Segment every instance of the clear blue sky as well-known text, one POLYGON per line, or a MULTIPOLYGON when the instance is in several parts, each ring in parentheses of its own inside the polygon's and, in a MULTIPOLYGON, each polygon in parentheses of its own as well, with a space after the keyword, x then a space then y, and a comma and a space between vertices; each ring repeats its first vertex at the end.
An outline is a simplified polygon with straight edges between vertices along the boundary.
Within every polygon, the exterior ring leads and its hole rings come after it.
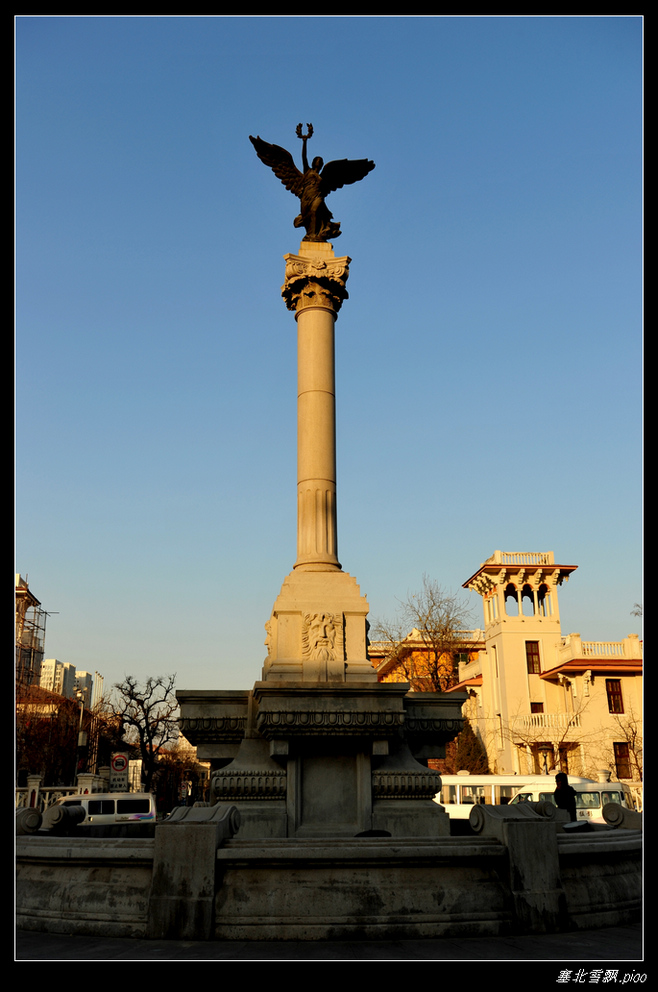
POLYGON ((352 257, 348 299, 336 323, 339 557, 369 599, 372 619, 393 615, 399 598, 421 587, 423 572, 454 592, 495 549, 554 551, 558 562, 580 566, 560 595, 563 632, 612 641, 641 630, 630 610, 642 597, 642 18, 638 17, 19 17, 16 22, 16 565, 49 613, 45 654, 103 674, 106 682, 176 672, 180 688, 250 688, 262 672, 266 620, 296 554, 296 328, 280 296, 285 253, 298 251, 300 234, 291 225, 299 204, 257 159, 248 134, 288 147, 300 162, 296 123, 314 123, 309 151, 325 158, 372 158, 377 168, 362 182, 334 193, 328 203, 343 230, 334 251, 352 257))

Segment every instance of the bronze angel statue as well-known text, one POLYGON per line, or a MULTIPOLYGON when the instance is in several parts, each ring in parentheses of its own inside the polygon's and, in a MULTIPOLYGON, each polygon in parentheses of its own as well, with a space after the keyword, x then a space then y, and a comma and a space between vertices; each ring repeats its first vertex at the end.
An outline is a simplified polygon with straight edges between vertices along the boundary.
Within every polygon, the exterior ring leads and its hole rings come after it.
POLYGON ((325 204, 325 199, 332 191, 361 180, 375 167, 375 163, 366 159, 356 160, 335 160, 325 165, 321 157, 315 157, 309 167, 306 150, 306 145, 313 133, 312 125, 307 123, 308 133, 304 135, 300 123, 295 131, 303 143, 302 153, 303 173, 298 170, 290 153, 282 147, 268 143, 257 137, 249 137, 260 160, 271 168, 287 189, 300 199, 301 209, 294 221, 295 228, 303 227, 306 231, 303 241, 322 242, 341 236, 340 224, 332 220, 333 216, 325 204))

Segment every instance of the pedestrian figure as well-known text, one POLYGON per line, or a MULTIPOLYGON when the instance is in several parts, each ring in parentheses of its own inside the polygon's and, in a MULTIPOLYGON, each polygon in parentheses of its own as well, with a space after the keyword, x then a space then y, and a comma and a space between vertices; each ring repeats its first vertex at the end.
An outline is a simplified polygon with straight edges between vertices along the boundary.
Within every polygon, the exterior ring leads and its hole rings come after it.
POLYGON ((568 783, 568 776, 564 773, 559 773, 555 775, 556 787, 554 794, 555 802, 558 808, 567 810, 570 816, 571 822, 576 822, 577 818, 576 809, 576 791, 568 783))

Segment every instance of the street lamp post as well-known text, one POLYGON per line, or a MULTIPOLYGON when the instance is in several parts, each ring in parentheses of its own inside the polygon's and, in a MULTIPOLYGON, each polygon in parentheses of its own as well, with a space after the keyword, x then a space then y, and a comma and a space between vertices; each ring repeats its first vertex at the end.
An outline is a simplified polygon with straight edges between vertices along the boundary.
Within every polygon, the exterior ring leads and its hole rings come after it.
POLYGON ((81 690, 77 690, 76 695, 80 704, 80 714, 77 743, 76 762, 76 777, 85 770, 85 765, 87 749, 87 735, 82 728, 83 724, 84 706, 85 698, 88 692, 88 687, 81 690))

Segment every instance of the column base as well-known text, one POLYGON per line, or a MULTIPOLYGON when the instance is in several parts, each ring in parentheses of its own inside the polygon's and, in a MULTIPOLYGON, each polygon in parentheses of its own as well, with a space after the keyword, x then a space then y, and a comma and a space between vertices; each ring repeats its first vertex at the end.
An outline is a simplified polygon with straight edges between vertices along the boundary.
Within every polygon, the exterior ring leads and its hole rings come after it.
POLYGON ((281 592, 274 605, 270 620, 266 623, 268 654, 262 673, 263 681, 328 682, 377 681, 376 673, 367 656, 367 616, 370 608, 353 577, 337 568, 317 563, 299 562, 284 581, 281 592))

